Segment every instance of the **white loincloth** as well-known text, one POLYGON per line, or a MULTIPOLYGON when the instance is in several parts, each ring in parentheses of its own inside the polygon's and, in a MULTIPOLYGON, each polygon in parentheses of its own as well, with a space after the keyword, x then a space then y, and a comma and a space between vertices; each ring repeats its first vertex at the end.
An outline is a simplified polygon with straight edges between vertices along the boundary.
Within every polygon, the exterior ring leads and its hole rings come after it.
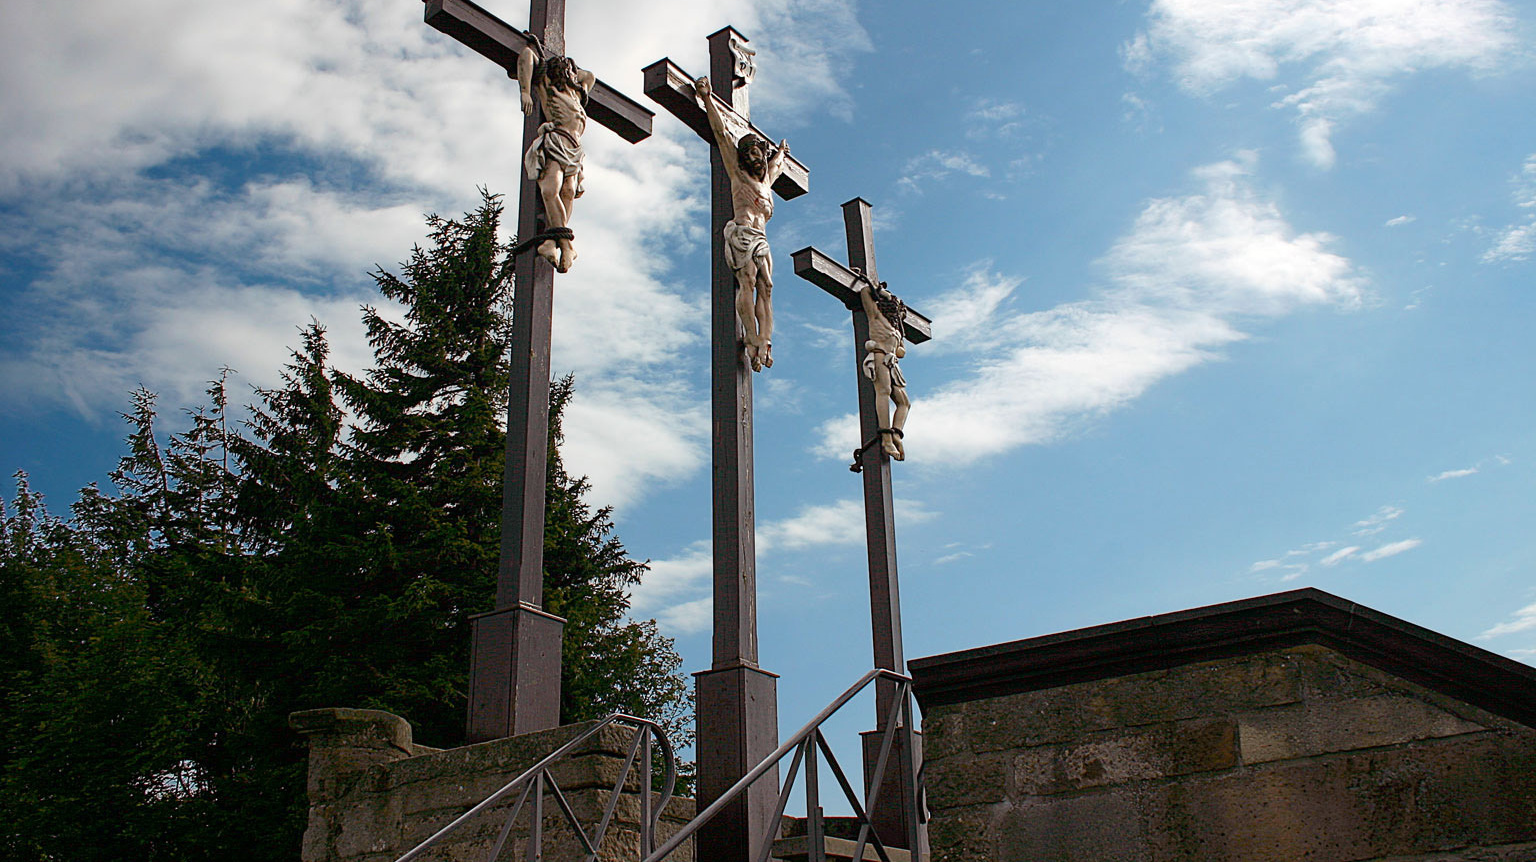
POLYGON ((874 380, 876 363, 881 361, 888 368, 892 389, 905 388, 907 383, 898 363, 898 357, 893 353, 866 347, 866 353, 862 363, 863 372, 867 378, 874 380), (877 354, 885 359, 877 359, 877 354))
POLYGON ((583 195, 584 163, 584 150, 574 135, 550 122, 540 124, 536 138, 525 154, 524 166, 530 176, 541 177, 547 161, 553 161, 562 166, 569 177, 573 171, 576 182, 576 197, 583 195))
POLYGON ((764 229, 744 227, 732 220, 727 222, 723 229, 723 236, 725 240, 725 256, 728 264, 733 271, 742 269, 748 261, 769 257, 770 250, 764 229))

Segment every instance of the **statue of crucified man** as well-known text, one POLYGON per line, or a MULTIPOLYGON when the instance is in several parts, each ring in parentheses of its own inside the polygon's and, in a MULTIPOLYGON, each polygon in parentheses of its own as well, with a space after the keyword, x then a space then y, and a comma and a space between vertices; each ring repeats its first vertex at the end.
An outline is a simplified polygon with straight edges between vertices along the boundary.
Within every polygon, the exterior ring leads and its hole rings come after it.
POLYGON ((695 83, 696 92, 703 99, 711 127, 732 185, 733 219, 724 226, 725 256, 737 280, 736 308, 744 331, 746 357, 754 372, 773 365, 771 342, 773 324, 771 300, 772 284, 772 260, 765 232, 766 222, 772 217, 774 205, 771 187, 781 174, 789 146, 783 139, 775 150, 764 139, 749 131, 738 140, 734 139, 712 97, 709 78, 699 78, 695 83))
POLYGON ((906 305, 889 290, 883 281, 876 285, 856 269, 859 279, 853 285, 859 296, 868 321, 869 339, 864 343, 865 355, 861 365, 864 374, 873 384, 882 450, 894 460, 904 461, 903 426, 910 409, 910 401, 906 391, 907 383, 897 361, 905 355, 903 332, 906 314, 906 305), (891 416, 890 403, 895 403, 895 415, 891 416))
POLYGON ((524 158, 524 166, 530 176, 536 176, 546 215, 546 229, 564 229, 565 237, 543 240, 536 252, 561 273, 568 272, 577 256, 568 232, 573 201, 583 194, 584 153, 580 140, 587 123, 585 103, 596 79, 592 72, 581 69, 566 56, 534 56, 543 53, 542 46, 535 39, 533 45, 519 54, 517 71, 523 112, 530 117, 534 115, 536 101, 544 120, 524 158))

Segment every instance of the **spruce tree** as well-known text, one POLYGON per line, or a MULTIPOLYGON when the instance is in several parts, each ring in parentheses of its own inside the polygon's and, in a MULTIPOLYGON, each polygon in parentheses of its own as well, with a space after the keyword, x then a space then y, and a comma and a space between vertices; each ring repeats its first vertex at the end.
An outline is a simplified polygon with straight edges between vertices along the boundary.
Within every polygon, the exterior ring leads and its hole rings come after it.
MULTIPOLYGON (((325 706, 373 707, 406 716, 429 745, 462 743, 470 615, 491 609, 498 546, 509 330, 510 257, 497 239, 502 205, 490 194, 460 221, 429 217, 430 237, 395 274, 373 273, 383 294, 406 310, 399 324, 372 307, 363 312, 377 367, 359 378, 331 369, 325 331, 315 322, 305 328, 277 389, 259 390, 243 437, 229 421, 225 371, 210 385, 207 404, 188 413, 186 431, 162 436, 152 393, 134 393, 125 455, 111 477, 116 494, 85 488, 68 521, 50 515, 22 477, 9 509, 0 502, 0 650, 0 855, 16 860, 292 860, 305 822, 304 750, 285 722, 290 711, 325 706)), ((573 390, 570 378, 554 385, 546 537, 546 600, 551 611, 567 616, 562 721, 576 721, 618 710, 654 718, 678 732, 691 723, 689 693, 674 646, 649 623, 628 621, 627 589, 645 572, 612 534, 610 510, 587 503, 588 483, 566 473, 558 453, 560 415, 573 390)))

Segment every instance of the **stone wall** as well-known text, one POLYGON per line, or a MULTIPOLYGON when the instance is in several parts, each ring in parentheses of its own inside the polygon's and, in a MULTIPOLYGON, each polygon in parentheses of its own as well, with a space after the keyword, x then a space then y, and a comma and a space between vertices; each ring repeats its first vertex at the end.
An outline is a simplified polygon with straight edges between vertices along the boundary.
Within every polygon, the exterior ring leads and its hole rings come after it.
POLYGON ((1370 667, 1321 645, 1301 646, 929 707, 923 721, 933 862, 1002 862, 1200 860, 1489 860, 1536 861, 1536 730, 1370 667))
MULTIPOLYGON (((302 851, 302 862, 391 862, 592 725, 576 725, 455 749, 439 750, 413 744, 410 724, 397 716, 374 710, 326 709, 293 714, 291 724, 308 740, 310 751, 308 785, 310 814, 302 851)), ((632 732, 628 727, 609 726, 551 771, 588 834, 601 817, 624 762, 632 732)), ((423 858, 445 862, 479 862, 487 856, 518 794, 512 796, 475 818, 423 858)), ((599 860, 638 860, 640 803, 638 767, 633 770, 600 850, 599 860)), ((551 795, 546 797, 543 811, 545 861, 581 860, 584 854, 551 795)), ((674 799, 664 813, 658 842, 684 825, 694 812, 692 799, 674 799)), ((520 858, 528 833, 530 799, 501 858, 520 858)), ((678 862, 692 862, 691 841, 670 857, 678 862)))

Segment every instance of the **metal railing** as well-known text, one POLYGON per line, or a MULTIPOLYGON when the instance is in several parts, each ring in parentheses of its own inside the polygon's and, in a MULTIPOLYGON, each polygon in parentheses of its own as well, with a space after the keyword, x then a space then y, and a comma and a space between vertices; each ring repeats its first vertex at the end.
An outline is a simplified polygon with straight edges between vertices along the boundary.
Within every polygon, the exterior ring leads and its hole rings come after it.
POLYGON ((871 822, 870 813, 875 811, 894 749, 902 775, 911 777, 912 791, 905 813, 906 835, 902 836, 910 850, 912 862, 920 862, 924 814, 921 768, 916 762, 913 734, 914 727, 910 678, 878 667, 865 675, 657 849, 643 856, 643 862, 660 862, 793 751, 794 756, 779 794, 769 836, 765 835, 757 862, 768 862, 799 769, 804 763, 808 850, 810 862, 824 862, 826 839, 820 805, 817 763, 818 750, 824 757, 853 810, 860 829, 852 859, 862 860, 867 847, 872 847, 882 862, 893 862, 884 841, 871 822), (862 803, 821 732, 821 726, 861 691, 878 680, 898 686, 883 725, 880 751, 862 803), (894 746, 897 737, 902 736, 902 745, 894 746))
POLYGON ((651 721, 615 712, 560 747, 427 839, 398 858, 395 862, 411 862, 478 815, 520 789, 521 791, 484 862, 495 862, 501 853, 525 804, 532 799, 526 858, 531 862, 542 858, 544 797, 549 792, 586 853, 585 862, 593 862, 621 799, 631 771, 639 760, 640 815, 639 821, 641 855, 654 851, 660 817, 670 800, 677 776, 674 752, 662 729, 651 721), (607 727, 616 723, 634 727, 625 762, 601 818, 590 835, 582 827, 551 771, 553 767, 607 727), (653 747, 660 744, 665 774, 662 790, 656 799, 651 788, 653 769, 653 747))

